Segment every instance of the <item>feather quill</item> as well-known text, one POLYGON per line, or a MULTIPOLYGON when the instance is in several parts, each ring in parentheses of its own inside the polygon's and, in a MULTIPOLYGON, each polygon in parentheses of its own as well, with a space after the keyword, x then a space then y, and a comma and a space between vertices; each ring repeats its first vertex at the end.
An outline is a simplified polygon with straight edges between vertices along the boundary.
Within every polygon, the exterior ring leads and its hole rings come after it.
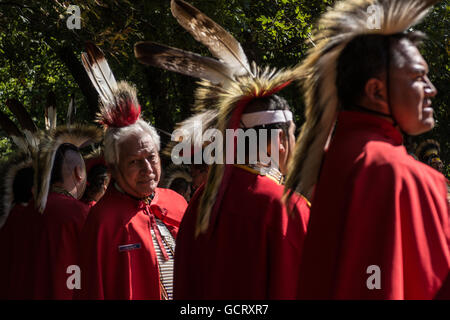
POLYGON ((25 108, 18 100, 14 99, 7 99, 6 103, 11 112, 15 115, 21 127, 26 139, 30 151, 36 150, 39 143, 39 140, 37 136, 38 131, 37 127, 29 114, 25 108))
POLYGON ((15 124, 7 115, 0 111, 0 127, 13 141, 19 148, 20 150, 24 152, 28 152, 28 144, 23 135, 19 129, 15 124))
POLYGON ((222 84, 228 81, 232 81, 233 76, 229 68, 219 61, 212 58, 204 57, 194 53, 148 41, 136 43, 134 49, 135 55, 139 62, 148 65, 161 68, 170 71, 202 79, 208 80, 215 84, 222 84))
POLYGON ((29 114, 25 108, 18 100, 14 99, 9 99, 5 102, 11 112, 15 115, 19 123, 23 130, 26 130, 34 134, 38 131, 38 130, 34 122, 29 114))
POLYGON ((171 0, 171 10, 173 15, 181 26, 185 29, 198 41, 204 44, 214 56, 224 62, 232 71, 233 75, 237 77, 249 74, 253 76, 246 56, 240 43, 228 32, 207 16, 191 5, 181 0, 171 0))
POLYGON ((51 91, 47 94, 47 98, 45 112, 45 128, 47 131, 56 128, 57 122, 56 100, 55 92, 51 91))
POLYGON ((73 119, 76 113, 76 109, 74 96, 72 96, 70 100, 67 112, 66 121, 67 126, 69 126, 73 123, 73 119))
POLYGON ((117 83, 113 74, 102 51, 97 46, 91 42, 86 42, 86 52, 83 52, 81 56, 82 63, 92 83, 99 95, 101 102, 105 105, 110 104, 114 104, 114 91, 117 90, 117 83))

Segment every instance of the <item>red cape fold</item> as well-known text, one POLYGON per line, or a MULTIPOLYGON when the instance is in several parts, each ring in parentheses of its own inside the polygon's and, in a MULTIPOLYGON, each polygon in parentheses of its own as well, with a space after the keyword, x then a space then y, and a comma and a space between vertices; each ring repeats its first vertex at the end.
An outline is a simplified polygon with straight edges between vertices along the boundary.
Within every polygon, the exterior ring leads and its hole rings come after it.
POLYGON ((450 269, 450 257, 449 246, 450 234, 445 179, 439 172, 413 159, 402 145, 402 136, 387 120, 371 115, 355 112, 341 112, 338 119, 336 132, 326 154, 312 203, 311 218, 305 242, 300 277, 299 299, 432 299, 440 288, 450 269), (380 285, 375 286, 377 277, 380 285))
POLYGON ((270 179, 235 166, 230 166, 231 172, 229 187, 225 191, 221 206, 218 211, 216 226, 209 236, 201 234, 195 239, 195 231, 197 210, 204 186, 197 190, 189 205, 180 227, 175 255, 174 292, 174 299, 294 299, 297 295, 300 260, 303 241, 309 216, 309 208, 305 199, 295 194, 291 200, 293 207, 293 216, 289 216, 281 200, 284 188, 270 179))
POLYGON ((31 273, 35 267, 34 255, 38 229, 38 223, 40 216, 33 208, 32 205, 24 206, 18 203, 12 209, 4 226, 0 231, 0 299, 31 299, 33 296, 33 274, 31 273))
POLYGON ((81 231, 89 211, 89 207, 85 204, 69 196, 57 193, 49 192, 46 208, 40 218, 39 237, 36 243, 37 246, 35 258, 36 260, 34 269, 29 271, 33 274, 34 282, 34 299, 72 299, 74 291, 67 286, 67 281, 71 274, 67 272, 69 266, 75 265, 79 265, 79 253, 80 237, 81 231))
POLYGON ((157 188, 155 196, 150 205, 146 205, 143 201, 136 200, 120 192, 111 184, 105 195, 92 209, 84 227, 81 252, 82 289, 77 291, 76 298, 83 299, 119 299, 123 300, 142 299, 160 299, 160 289, 157 259, 150 231, 150 219, 146 212, 145 207, 166 225, 174 237, 177 236, 179 224, 186 208, 187 204, 184 198, 173 191, 168 189, 157 188))

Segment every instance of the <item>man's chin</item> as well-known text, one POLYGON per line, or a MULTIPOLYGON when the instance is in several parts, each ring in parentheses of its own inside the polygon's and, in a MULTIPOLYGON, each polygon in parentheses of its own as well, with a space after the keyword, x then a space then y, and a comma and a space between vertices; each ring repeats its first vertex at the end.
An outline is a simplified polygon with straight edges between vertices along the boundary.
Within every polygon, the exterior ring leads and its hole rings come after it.
POLYGON ((408 135, 415 136, 425 133, 433 129, 435 124, 434 119, 430 119, 432 120, 427 120, 422 122, 421 125, 414 128, 412 128, 408 130, 404 130, 408 135))
POLYGON ((140 190, 139 191, 143 198, 149 196, 154 193, 157 187, 157 183, 156 182, 152 182, 151 184, 144 187, 145 188, 140 188, 140 190))

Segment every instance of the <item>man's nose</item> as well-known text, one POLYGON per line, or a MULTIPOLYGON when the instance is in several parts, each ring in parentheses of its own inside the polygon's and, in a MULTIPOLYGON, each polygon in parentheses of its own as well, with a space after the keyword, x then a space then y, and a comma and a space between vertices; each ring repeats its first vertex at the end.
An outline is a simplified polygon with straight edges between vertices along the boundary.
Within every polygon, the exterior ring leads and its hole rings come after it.
POLYGON ((437 92, 437 90, 435 86, 432 83, 428 77, 426 77, 426 81, 427 85, 425 89, 425 94, 430 97, 432 97, 436 96, 437 92))
POLYGON ((153 171, 152 164, 151 166, 151 161, 147 159, 144 159, 142 169, 144 172, 148 172, 152 173, 153 171))

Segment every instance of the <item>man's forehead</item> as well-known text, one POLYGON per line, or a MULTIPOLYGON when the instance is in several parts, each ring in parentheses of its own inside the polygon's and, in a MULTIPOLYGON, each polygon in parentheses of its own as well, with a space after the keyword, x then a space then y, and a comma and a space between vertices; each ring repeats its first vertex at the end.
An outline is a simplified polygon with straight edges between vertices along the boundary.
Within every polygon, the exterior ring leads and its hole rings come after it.
POLYGON ((126 156, 130 155, 134 155, 146 152, 156 151, 155 144, 151 136, 147 135, 138 136, 136 135, 131 135, 123 140, 120 147, 122 153, 126 156))
POLYGON ((428 69, 428 65, 423 57, 420 53, 416 45, 415 45, 410 41, 406 39, 403 39, 398 42, 394 44, 394 48, 396 56, 400 61, 397 61, 398 67, 411 69, 412 68, 420 68, 420 67, 428 69))

